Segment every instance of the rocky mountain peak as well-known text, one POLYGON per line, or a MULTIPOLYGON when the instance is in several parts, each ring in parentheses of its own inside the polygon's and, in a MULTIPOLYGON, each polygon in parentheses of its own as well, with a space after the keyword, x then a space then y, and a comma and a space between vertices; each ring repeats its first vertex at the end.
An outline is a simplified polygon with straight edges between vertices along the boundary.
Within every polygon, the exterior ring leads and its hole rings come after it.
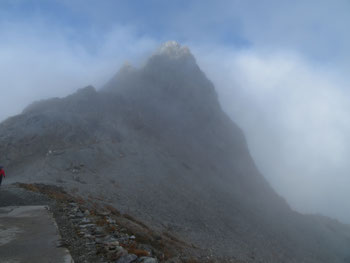
POLYGON ((158 55, 166 55, 174 59, 179 59, 177 58, 192 56, 192 55, 189 48, 186 46, 181 46, 178 42, 174 41, 168 41, 164 43, 163 43, 156 52, 155 54, 158 55))
POLYGON ((115 206, 123 213, 130 213, 131 217, 140 218, 164 233, 171 233, 191 244, 203 249, 203 253, 220 257, 240 259, 244 262, 282 262, 339 263, 350 262, 350 228, 316 216, 305 216, 292 211, 282 198, 277 195, 257 169, 251 157, 242 131, 221 109, 214 86, 201 70, 189 50, 172 40, 162 45, 141 68, 131 68, 125 65, 104 88, 97 91, 90 85, 65 98, 55 98, 31 104, 22 114, 15 116, 0 124, 0 161, 6 168, 8 176, 5 181, 56 184, 63 187, 68 191, 115 206))
POLYGON ((158 50, 150 57, 142 67, 138 68, 134 68, 126 63, 105 86, 101 91, 104 92, 115 93, 134 101, 139 101, 135 104, 142 105, 149 104, 153 108, 157 107, 162 109, 158 111, 164 112, 164 110, 173 107, 178 111, 191 108, 191 111, 195 109, 203 113, 207 113, 215 111, 219 111, 219 104, 213 84, 211 82, 199 68, 194 57, 188 48, 174 41, 168 41, 160 46, 158 50))

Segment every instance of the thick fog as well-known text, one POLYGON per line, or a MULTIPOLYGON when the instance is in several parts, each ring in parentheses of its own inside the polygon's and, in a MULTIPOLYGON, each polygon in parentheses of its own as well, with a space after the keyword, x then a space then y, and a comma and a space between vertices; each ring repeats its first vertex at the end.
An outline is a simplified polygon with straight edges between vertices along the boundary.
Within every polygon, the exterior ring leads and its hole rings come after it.
POLYGON ((56 96, 64 96, 79 88, 90 84, 100 87, 112 76, 126 60, 139 66, 163 41, 174 39, 189 46, 199 65, 216 86, 223 108, 245 133, 251 153, 258 167, 274 188, 296 209, 303 212, 320 213, 335 217, 343 221, 350 222, 349 162, 350 145, 349 140, 350 129, 349 78, 350 38, 348 33, 350 5, 348 1, 298 1, 287 3, 273 1, 256 1, 180 1, 176 4, 165 4, 161 1, 141 1, 132 5, 124 1, 73 1, 1 1, 0 6, 0 86, 2 101, 0 116, 1 120, 18 113, 28 104, 35 100, 56 96))

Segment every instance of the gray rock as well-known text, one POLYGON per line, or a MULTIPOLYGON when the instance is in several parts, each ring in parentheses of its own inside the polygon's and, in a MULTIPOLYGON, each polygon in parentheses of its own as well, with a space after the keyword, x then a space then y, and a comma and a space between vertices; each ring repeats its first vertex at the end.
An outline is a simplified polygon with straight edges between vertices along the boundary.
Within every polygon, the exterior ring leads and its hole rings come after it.
POLYGON ((82 220, 80 222, 81 225, 86 224, 90 224, 91 222, 91 220, 87 218, 83 217, 85 218, 82 218, 82 220))
POLYGON ((128 253, 124 248, 120 246, 116 246, 115 250, 115 254, 117 257, 121 257, 127 255, 128 253))
POLYGON ((158 263, 158 260, 156 258, 146 257, 141 257, 139 262, 142 263, 158 263))
POLYGON ((119 246, 119 242, 117 241, 108 241, 104 243, 105 245, 111 247, 115 247, 119 246))
POLYGON ((83 218, 84 216, 84 214, 80 212, 77 212, 74 216, 77 218, 83 218))
POLYGON ((125 255, 119 258, 116 262, 117 263, 128 263, 135 262, 137 258, 137 256, 133 254, 127 254, 129 255, 125 255))
POLYGON ((104 231, 102 227, 96 227, 93 231, 96 236, 105 236, 105 235, 104 231))
POLYGON ((107 220, 108 223, 112 224, 116 224, 116 221, 115 220, 108 217, 107 220))
POLYGON ((78 226, 82 229, 87 228, 92 228, 96 226, 95 224, 81 224, 78 226))
POLYGON ((176 257, 172 258, 171 258, 165 261, 165 263, 182 263, 183 262, 180 258, 176 257))

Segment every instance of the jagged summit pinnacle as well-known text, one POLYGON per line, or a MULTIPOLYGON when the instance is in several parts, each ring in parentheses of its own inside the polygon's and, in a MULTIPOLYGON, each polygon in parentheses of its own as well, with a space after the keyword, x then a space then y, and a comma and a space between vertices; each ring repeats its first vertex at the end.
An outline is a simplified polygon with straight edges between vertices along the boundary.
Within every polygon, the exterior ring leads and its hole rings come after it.
POLYGON ((172 58, 178 58, 188 56, 192 56, 190 51, 188 47, 186 46, 181 46, 178 42, 174 41, 168 41, 164 43, 163 43, 156 52, 155 54, 158 55, 166 55, 172 58))
MULTIPOLYGON (((105 91, 111 91, 130 90, 126 87, 135 86, 141 86, 136 82, 141 80, 139 79, 147 76, 160 82, 169 84, 170 82, 174 86, 185 86, 182 84, 176 85, 174 84, 185 80, 189 81, 202 82, 201 88, 210 86, 208 94, 213 94, 213 89, 212 84, 208 84, 208 80, 199 68, 193 55, 188 47, 180 45, 177 41, 169 41, 164 43, 148 58, 143 66, 137 68, 126 62, 113 77, 111 80, 106 83, 102 90, 105 91), (185 77, 190 75, 192 77, 185 77)), ((148 90, 155 85, 150 82, 150 87, 147 87, 148 90)))

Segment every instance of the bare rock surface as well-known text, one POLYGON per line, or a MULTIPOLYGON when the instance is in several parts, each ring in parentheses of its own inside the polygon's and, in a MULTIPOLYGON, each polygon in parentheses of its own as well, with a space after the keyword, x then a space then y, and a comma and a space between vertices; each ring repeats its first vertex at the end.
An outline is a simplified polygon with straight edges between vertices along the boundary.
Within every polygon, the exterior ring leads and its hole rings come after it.
MULTIPOLYGON (((277 195, 257 169, 251 157, 242 131, 221 109, 214 87, 197 65, 190 51, 175 43, 168 43, 152 56, 142 68, 123 67, 100 91, 88 86, 65 98, 57 98, 34 103, 26 108, 23 113, 8 119, 0 124, 0 163, 7 168, 8 176, 4 183, 14 182, 55 184, 64 188, 70 194, 105 205, 110 205, 153 228, 168 233, 176 239, 182 240, 194 247, 200 247, 210 257, 214 255, 247 262, 328 262, 350 262, 350 227, 331 219, 319 216, 302 215, 291 210, 287 203, 277 195)), ((85 211, 80 211, 81 215, 85 216, 85 211)))

